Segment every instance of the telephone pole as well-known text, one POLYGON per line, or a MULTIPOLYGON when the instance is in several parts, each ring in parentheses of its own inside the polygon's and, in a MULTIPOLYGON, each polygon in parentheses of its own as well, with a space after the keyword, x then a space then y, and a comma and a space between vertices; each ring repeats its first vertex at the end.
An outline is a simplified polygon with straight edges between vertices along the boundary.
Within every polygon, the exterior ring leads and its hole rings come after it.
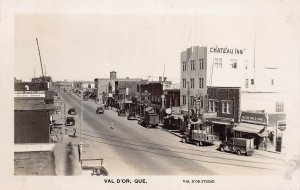
POLYGON ((188 98, 187 96, 188 102, 187 101, 188 106, 188 120, 187 118, 188 126, 189 131, 190 129, 190 90, 189 81, 187 81, 187 88, 188 86, 187 94, 188 98))

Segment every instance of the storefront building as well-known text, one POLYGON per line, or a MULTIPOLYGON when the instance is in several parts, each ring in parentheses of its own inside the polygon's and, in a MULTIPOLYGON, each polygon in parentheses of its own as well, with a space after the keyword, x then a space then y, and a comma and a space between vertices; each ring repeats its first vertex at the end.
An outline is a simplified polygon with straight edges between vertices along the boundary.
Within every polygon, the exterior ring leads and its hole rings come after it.
POLYGON ((282 148, 284 148, 283 144, 283 140, 284 132, 286 128, 286 114, 280 114, 266 113, 262 111, 242 111, 241 116, 240 123, 235 127, 233 128, 235 137, 250 138, 254 138, 254 143, 257 149, 268 151, 273 151, 282 152, 282 148))

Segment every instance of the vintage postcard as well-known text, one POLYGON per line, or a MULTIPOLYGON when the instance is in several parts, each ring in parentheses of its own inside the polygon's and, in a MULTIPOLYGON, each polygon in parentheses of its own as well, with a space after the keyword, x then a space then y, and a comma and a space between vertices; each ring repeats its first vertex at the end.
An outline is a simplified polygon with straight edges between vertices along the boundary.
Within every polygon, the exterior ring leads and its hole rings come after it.
POLYGON ((4 128, 1 140, 2 149, 1 154, 3 182, 0 189, 64 189, 68 188, 83 189, 91 187, 105 189, 286 189, 299 189, 300 146, 298 121, 299 99, 300 2, 295 0, 267 1, 175 1, 155 0, 147 1, 123 0, 78 1, 34 0, 13 2, 0 0, 1 40, 1 102, 1 119, 4 128))

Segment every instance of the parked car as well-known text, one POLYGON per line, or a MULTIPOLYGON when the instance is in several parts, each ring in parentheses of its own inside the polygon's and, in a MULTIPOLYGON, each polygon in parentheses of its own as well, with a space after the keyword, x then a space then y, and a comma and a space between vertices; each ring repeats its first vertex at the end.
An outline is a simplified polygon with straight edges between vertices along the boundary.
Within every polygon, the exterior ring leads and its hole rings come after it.
POLYGON ((76 115, 77 113, 75 109, 76 108, 71 108, 68 110, 68 114, 72 115, 76 115))
POLYGON ((96 112, 98 114, 104 114, 104 107, 97 107, 96 112))
POLYGON ((75 121, 74 117, 67 117, 65 123, 66 126, 71 126, 75 125, 75 121))
POLYGON ((122 109, 118 111, 118 116, 126 116, 126 113, 124 109, 122 109))
POLYGON ((245 154, 246 155, 253 155, 255 147, 254 146, 254 139, 238 138, 232 138, 227 141, 225 141, 219 145, 219 150, 223 152, 224 151, 234 152, 238 154, 239 155, 245 154))
POLYGON ((130 112, 128 116, 127 117, 128 120, 136 120, 137 119, 136 114, 135 112, 130 112))

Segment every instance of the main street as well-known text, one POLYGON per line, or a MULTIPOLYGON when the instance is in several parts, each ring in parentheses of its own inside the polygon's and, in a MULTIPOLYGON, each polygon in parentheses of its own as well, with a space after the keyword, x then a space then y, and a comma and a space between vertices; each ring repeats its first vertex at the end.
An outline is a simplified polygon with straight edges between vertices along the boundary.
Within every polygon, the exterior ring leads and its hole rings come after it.
POLYGON ((263 153, 259 150, 252 156, 239 156, 235 154, 217 151, 215 146, 206 146, 198 147, 194 145, 181 143, 180 138, 162 129, 150 129, 142 127, 135 120, 130 121, 125 117, 118 117, 116 110, 105 110, 104 114, 96 114, 97 104, 91 100, 87 101, 83 101, 83 113, 81 127, 80 124, 80 118, 81 98, 71 92, 64 92, 60 90, 61 97, 66 101, 66 110, 73 106, 78 112, 74 117, 76 121, 77 137, 73 140, 77 143, 83 141, 85 154, 92 158, 104 158, 104 165, 110 175, 270 175, 281 174, 284 167, 284 162, 282 158, 274 153, 263 153), (111 122, 113 122, 113 128, 111 128, 111 122))

